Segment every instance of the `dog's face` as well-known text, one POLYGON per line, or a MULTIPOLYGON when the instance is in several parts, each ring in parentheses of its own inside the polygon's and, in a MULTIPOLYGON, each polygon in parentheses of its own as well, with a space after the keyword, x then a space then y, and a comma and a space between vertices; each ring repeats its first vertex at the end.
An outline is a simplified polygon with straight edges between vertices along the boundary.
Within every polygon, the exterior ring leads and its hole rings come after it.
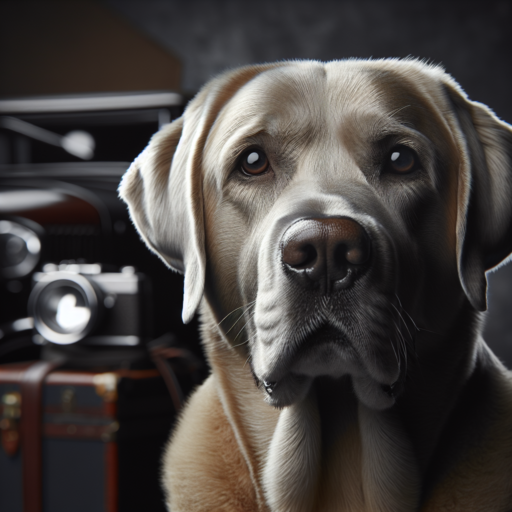
POLYGON ((434 324, 441 334, 448 332, 459 309, 469 301, 475 309, 485 309, 485 270, 495 265, 511 251, 506 233, 510 226, 509 129, 483 107, 470 103, 442 71, 413 61, 350 61, 329 63, 303 62, 245 68, 216 79, 199 94, 182 118, 155 136, 149 147, 131 167, 123 183, 122 194, 130 206, 132 217, 148 244, 172 267, 185 273, 185 319, 190 318, 204 292, 225 339, 246 358, 269 403, 283 407, 304 398, 315 378, 351 376, 357 397, 369 407, 381 409, 392 405, 405 379, 417 332, 434 324), (475 196, 475 185, 486 190, 475 196))

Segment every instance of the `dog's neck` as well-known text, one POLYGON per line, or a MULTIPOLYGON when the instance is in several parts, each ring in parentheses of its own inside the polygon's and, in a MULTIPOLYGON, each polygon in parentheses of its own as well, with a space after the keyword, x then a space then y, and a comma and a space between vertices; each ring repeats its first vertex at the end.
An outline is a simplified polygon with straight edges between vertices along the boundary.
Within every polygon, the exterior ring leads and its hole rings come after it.
POLYGON ((329 398, 321 395, 323 390, 319 389, 309 395, 303 402, 290 406, 281 412, 270 445, 263 475, 263 482, 266 496, 272 511, 338 511, 376 511, 397 512, 414 510, 419 500, 420 476, 414 450, 398 419, 389 413, 373 411, 358 403, 348 381, 330 389, 339 391, 329 397, 334 400, 329 406, 329 398))
POLYGON ((284 511, 342 510, 396 512, 414 510, 424 498, 426 484, 430 489, 436 480, 428 475, 437 473, 436 446, 464 385, 478 363, 480 346, 476 341, 475 314, 468 310, 461 313, 463 317, 455 324, 468 326, 466 331, 451 332, 446 336, 434 340, 426 334, 418 338, 418 343, 431 344, 419 354, 423 358, 421 370, 408 380, 404 394, 390 410, 372 411, 357 401, 348 377, 335 382, 320 379, 302 402, 279 411, 266 404, 261 391, 256 387, 245 356, 230 346, 219 330, 209 307, 204 303, 202 313, 204 341, 210 363, 218 381, 222 403, 247 463, 262 509, 268 504, 273 512, 284 511))

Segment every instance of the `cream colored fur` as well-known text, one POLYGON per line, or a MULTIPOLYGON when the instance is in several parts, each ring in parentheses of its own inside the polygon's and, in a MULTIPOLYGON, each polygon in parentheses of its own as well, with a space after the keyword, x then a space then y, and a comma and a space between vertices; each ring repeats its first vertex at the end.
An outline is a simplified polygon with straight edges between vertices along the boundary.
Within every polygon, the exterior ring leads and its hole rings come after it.
POLYGON ((469 101, 461 89, 442 69, 412 60, 351 61, 326 63, 302 61, 246 67, 226 73, 205 86, 180 118, 157 133, 123 178, 120 192, 143 239, 172 269, 185 274, 183 318, 188 322, 201 304, 202 338, 211 370, 210 378, 191 395, 165 453, 162 480, 172 512, 227 511, 317 512, 504 511, 512 509, 512 384, 509 374, 478 335, 486 298, 485 271, 501 262, 512 250, 508 237, 512 223, 512 131, 485 106, 469 101), (381 265, 385 270, 367 294, 337 303, 338 308, 311 316, 288 285, 276 256, 281 226, 291 214, 304 218, 318 215, 355 217, 375 234, 381 265), (326 380, 307 379, 300 390, 291 384, 283 407, 274 407, 260 383, 302 332, 314 331, 317 317, 341 327, 349 325, 358 356, 352 361, 327 362, 320 356, 298 361, 297 372, 311 368, 326 380), (421 175, 401 180, 371 173, 370 148, 394 134, 401 143, 417 148, 425 163, 421 175), (271 161, 272 173, 250 180, 241 175, 236 164, 241 153, 254 145, 264 148, 271 161), (416 359, 403 370, 404 360, 394 360, 401 341, 415 328, 416 359), (396 339, 381 348, 369 334, 397 322, 404 326, 396 339), (402 370, 407 373, 402 394, 386 396, 379 384, 395 381, 402 370), (401 318, 387 304, 393 292, 403 300, 392 304, 401 318), (428 226, 407 230, 418 216, 428 226), (337 310, 348 311, 342 320, 337 310))

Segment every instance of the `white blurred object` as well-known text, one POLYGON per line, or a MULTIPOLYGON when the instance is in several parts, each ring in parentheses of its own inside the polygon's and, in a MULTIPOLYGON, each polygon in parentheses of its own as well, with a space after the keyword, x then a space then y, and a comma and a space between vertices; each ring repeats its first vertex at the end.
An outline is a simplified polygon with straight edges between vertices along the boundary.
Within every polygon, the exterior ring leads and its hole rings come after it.
POLYGON ((67 294, 60 299, 57 309, 56 318, 57 323, 64 329, 73 330, 83 329, 87 324, 91 316, 91 312, 89 308, 77 306, 77 298, 72 294, 67 294))
POLYGON ((17 118, 3 115, 0 119, 0 127, 6 129, 16 132, 36 140, 55 146, 61 147, 67 152, 84 160, 89 160, 94 156, 95 141, 91 134, 87 132, 79 130, 74 130, 63 136, 37 126, 17 118))
POLYGON ((79 130, 68 132, 61 140, 61 145, 67 152, 85 160, 90 160, 94 155, 95 141, 91 134, 87 132, 79 130))

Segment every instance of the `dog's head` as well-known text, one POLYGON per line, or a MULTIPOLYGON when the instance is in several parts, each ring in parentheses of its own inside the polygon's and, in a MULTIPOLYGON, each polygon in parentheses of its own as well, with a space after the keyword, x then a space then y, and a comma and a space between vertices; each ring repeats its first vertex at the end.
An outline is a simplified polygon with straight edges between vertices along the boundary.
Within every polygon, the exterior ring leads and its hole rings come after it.
POLYGON ((120 191, 144 240, 170 267, 185 274, 183 321, 190 321, 204 293, 226 341, 243 352, 270 403, 282 407, 303 398, 315 377, 351 375, 357 397, 370 407, 383 409, 392 405, 405 374, 416 331, 435 324, 437 332, 448 333, 458 312, 465 306, 480 312, 486 308, 486 270, 496 266, 512 251, 512 133, 509 126, 497 119, 485 106, 469 101, 455 82, 439 68, 409 60, 353 61, 333 62, 289 62, 237 69, 211 81, 193 100, 182 117, 158 132, 126 173, 120 191))

